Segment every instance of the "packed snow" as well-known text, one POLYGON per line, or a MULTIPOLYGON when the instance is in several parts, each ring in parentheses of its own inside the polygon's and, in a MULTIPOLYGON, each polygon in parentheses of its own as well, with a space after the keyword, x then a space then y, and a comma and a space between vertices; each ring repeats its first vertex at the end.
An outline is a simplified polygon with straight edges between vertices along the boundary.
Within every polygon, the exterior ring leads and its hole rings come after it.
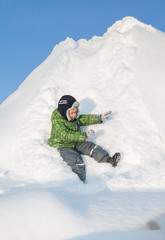
MULTIPOLYGON (((49 57, 27 77, 16 91, 5 100, 0 106, 0 220, 0 239, 5 240, 92 240, 127 239, 133 240, 140 239, 161 240, 165 238, 165 111, 164 93, 165 89, 165 70, 164 66, 165 56, 165 33, 143 23, 132 17, 127 17, 112 25, 102 37, 95 36, 90 40, 82 39, 78 41, 69 38, 55 46, 49 57), (122 158, 117 168, 113 168, 107 163, 99 163, 86 156, 82 156, 87 167, 87 181, 84 185, 64 162, 55 148, 51 148, 47 143, 51 128, 51 114, 56 107, 59 99, 66 94, 73 95, 80 103, 80 112, 99 114, 111 110, 112 114, 106 123, 92 126, 96 133, 90 140, 102 146, 112 155, 117 151, 122 153, 122 158), (152 219, 159 226, 157 230, 152 230, 149 223, 152 219)), ((86 131, 87 126, 81 130, 86 131)))

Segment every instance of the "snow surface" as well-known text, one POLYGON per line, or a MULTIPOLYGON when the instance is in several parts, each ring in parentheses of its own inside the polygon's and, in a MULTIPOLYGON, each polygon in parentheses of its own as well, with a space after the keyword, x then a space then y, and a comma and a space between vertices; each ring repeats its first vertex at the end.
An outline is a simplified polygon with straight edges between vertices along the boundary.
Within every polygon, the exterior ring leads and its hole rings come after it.
POLYGON ((50 56, 27 77, 15 93, 9 96, 0 106, 0 219, 0 239, 5 240, 61 240, 65 239, 70 240, 133 239, 165 239, 165 129, 164 125, 165 115, 165 103, 164 99, 165 83, 164 77, 165 73, 164 63, 165 57, 165 34, 150 26, 142 23, 132 17, 127 17, 117 22, 101 37, 95 36, 89 41, 82 39, 77 42, 69 38, 55 46, 50 56), (80 101, 80 113, 102 113, 112 109, 112 114, 109 120, 103 124, 91 126, 97 132, 91 140, 104 147, 111 155, 117 151, 121 152, 123 158, 116 169, 107 164, 99 164, 87 156, 83 157, 87 167, 87 183, 83 184, 63 161, 56 150, 47 145, 51 127, 50 119, 52 111, 56 108, 59 98, 65 94, 71 94, 80 101), (160 230, 151 231, 146 223, 154 218, 160 226, 160 230))

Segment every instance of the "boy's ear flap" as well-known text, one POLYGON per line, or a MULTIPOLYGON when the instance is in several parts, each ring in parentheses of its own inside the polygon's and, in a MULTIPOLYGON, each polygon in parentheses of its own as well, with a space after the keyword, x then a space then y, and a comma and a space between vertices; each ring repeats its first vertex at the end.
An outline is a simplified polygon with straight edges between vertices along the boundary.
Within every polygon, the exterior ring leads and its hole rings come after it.
POLYGON ((78 118, 80 116, 79 109, 78 107, 77 115, 76 118, 78 118))
POLYGON ((69 108, 66 112, 66 116, 68 121, 72 121, 71 120, 69 113, 69 109, 70 110, 69 108))

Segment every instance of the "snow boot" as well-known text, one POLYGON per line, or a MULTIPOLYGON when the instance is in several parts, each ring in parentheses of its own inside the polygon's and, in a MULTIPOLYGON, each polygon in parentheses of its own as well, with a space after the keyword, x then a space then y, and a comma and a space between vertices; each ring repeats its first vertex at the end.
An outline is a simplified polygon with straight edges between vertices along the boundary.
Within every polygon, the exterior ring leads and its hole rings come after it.
POLYGON ((112 156, 114 157, 108 157, 110 158, 106 161, 111 164, 112 164, 113 167, 116 167, 121 158, 121 154, 120 153, 116 153, 112 156))

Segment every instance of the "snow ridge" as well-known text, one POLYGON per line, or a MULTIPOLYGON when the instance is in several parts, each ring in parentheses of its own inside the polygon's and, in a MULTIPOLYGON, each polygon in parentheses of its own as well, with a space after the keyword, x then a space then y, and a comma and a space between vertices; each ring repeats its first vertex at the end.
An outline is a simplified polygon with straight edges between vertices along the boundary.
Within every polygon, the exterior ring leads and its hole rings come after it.
POLYGON ((164 209, 165 203, 165 149, 164 145, 165 133, 164 123, 165 115, 164 91, 165 87, 164 81, 165 35, 148 25, 142 23, 131 17, 127 17, 117 22, 101 37, 95 36, 89 41, 82 39, 77 42, 69 38, 54 47, 49 57, 28 76, 15 93, 10 96, 0 106, 0 211, 0 239, 7 240, 33 240, 94 239, 115 239, 119 240, 128 239, 138 239, 163 240, 165 227, 164 209), (82 156, 87 166, 87 184, 83 184, 63 161, 56 150, 47 145, 51 127, 50 117, 60 97, 65 94, 71 94, 80 101, 80 113, 102 113, 108 110, 113 110, 110 119, 103 124, 91 126, 97 132, 91 140, 102 146, 111 154, 119 150, 122 154, 121 161, 117 168, 113 168, 108 164, 99 164, 91 158, 82 156), (156 223, 159 227, 159 231, 151 231, 150 223, 156 223))
MULTIPOLYGON (((89 171, 89 177, 88 182, 92 181, 93 176, 98 176, 101 183, 111 189, 128 189, 132 187, 136 189, 156 187, 158 182, 161 189, 164 185, 164 175, 161 170, 164 169, 164 158, 165 154, 163 138, 160 133, 156 123, 153 120, 143 100, 142 94, 139 88, 136 75, 134 73, 134 67, 133 62, 139 50, 139 43, 135 40, 138 33, 143 34, 143 30, 150 32, 151 35, 156 34, 154 28, 146 25, 133 18, 129 17, 115 23, 102 37, 94 37, 89 41, 82 39, 76 42, 72 39, 68 38, 55 47, 50 55, 38 68, 33 71, 14 94, 2 104, 0 113, 2 117, 3 125, 3 129, 10 129, 5 139, 9 138, 8 145, 1 141, 1 145, 5 147, 1 154, 2 163, 1 161, 2 172, 8 172, 13 176, 24 181, 55 181, 63 179, 76 179, 76 177, 62 161, 56 150, 51 148, 47 145, 46 141, 49 136, 51 127, 50 118, 52 112, 57 105, 58 99, 64 94, 72 94, 81 102, 81 112, 97 113, 101 113, 107 110, 113 110, 112 118, 104 125, 94 126, 97 134, 93 140, 107 149, 112 154, 117 151, 122 152, 122 160, 120 165, 115 172, 109 166, 99 165, 85 157, 89 171), (162 182, 157 179, 151 180, 151 175, 156 172, 158 176, 162 176, 162 182), (8 117, 8 113, 13 109, 12 116, 8 117), (6 117, 3 116, 6 111, 6 117), (117 180, 119 183, 116 187, 117 180), (123 187, 123 180, 125 184, 123 187)), ((5 135, 7 132, 1 131, 5 135)))

